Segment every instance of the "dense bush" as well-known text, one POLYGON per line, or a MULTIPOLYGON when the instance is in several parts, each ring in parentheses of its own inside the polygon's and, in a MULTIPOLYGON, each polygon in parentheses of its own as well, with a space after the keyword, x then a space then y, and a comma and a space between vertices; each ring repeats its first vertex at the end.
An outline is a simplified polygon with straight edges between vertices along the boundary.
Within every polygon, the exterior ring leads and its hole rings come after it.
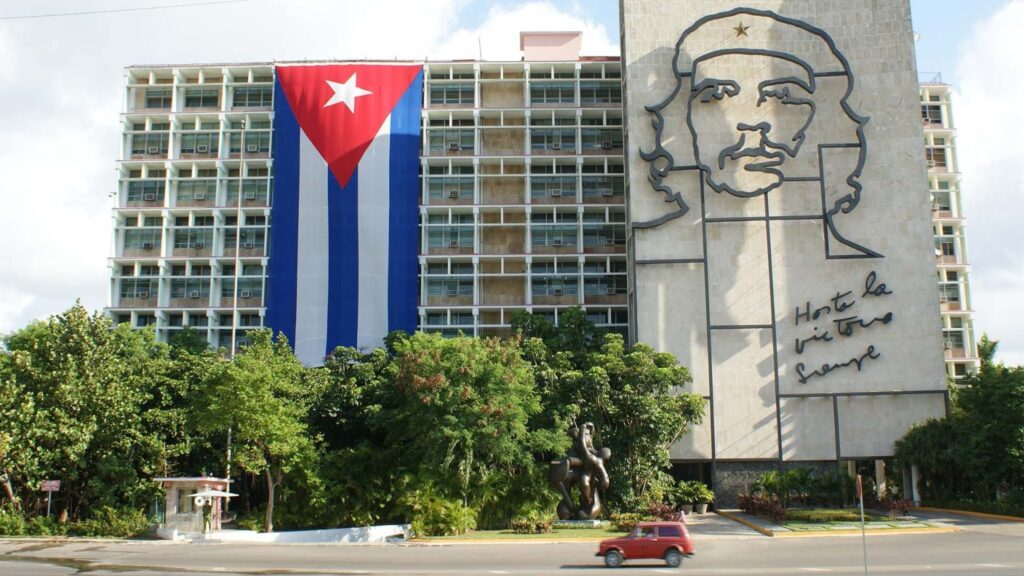
POLYGON ((768 520, 777 524, 781 524, 786 518, 786 510, 779 501, 761 495, 741 494, 739 497, 739 506, 742 511, 768 520))
POLYGON ((11 506, 4 506, 0 508, 0 535, 9 536, 18 536, 27 534, 27 524, 23 513, 19 510, 11 506))
POLYGON ((144 534, 150 528, 150 523, 142 511, 130 508, 116 508, 104 506, 93 511, 92 516, 86 520, 78 521, 69 527, 68 533, 75 536, 129 538, 144 534))
POLYGON ((612 514, 609 519, 612 527, 615 531, 627 532, 631 531, 640 522, 644 519, 642 515, 637 513, 619 513, 617 514, 612 514))
POLYGON ((649 507, 647 513, 648 518, 664 521, 674 521, 679 519, 679 513, 675 506, 665 503, 652 503, 649 507))
POLYGON ((33 536, 58 536, 65 535, 68 530, 68 525, 59 523, 55 518, 43 516, 36 516, 28 520, 26 524, 26 534, 33 536))
POLYGON ((512 519, 510 526, 512 532, 519 534, 540 534, 551 533, 553 530, 553 521, 551 517, 531 516, 533 517, 522 517, 512 519))

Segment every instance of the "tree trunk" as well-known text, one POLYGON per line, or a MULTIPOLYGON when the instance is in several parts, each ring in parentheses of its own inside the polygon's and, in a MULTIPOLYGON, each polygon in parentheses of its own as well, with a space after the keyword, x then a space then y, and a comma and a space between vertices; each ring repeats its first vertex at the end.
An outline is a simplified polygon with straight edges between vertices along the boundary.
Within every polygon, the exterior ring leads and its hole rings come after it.
POLYGON ((14 494, 10 479, 8 475, 2 475, 0 478, 0 483, 2 483, 3 489, 6 496, 12 503, 16 508, 19 504, 14 494))
POLYGON ((265 471, 267 483, 268 497, 265 520, 266 533, 273 533, 273 517, 274 501, 275 485, 270 466, 268 466, 265 471))

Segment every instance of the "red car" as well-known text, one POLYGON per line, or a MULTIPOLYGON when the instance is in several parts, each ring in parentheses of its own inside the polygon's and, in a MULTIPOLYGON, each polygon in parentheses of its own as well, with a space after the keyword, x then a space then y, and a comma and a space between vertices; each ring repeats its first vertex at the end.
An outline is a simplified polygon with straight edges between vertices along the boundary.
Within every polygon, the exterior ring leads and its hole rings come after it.
POLYGON ((638 524, 630 534, 624 537, 602 540, 596 555, 604 557, 606 567, 620 567, 625 560, 662 558, 669 567, 678 567, 685 556, 693 556, 694 546, 685 525, 680 522, 643 522, 638 524))

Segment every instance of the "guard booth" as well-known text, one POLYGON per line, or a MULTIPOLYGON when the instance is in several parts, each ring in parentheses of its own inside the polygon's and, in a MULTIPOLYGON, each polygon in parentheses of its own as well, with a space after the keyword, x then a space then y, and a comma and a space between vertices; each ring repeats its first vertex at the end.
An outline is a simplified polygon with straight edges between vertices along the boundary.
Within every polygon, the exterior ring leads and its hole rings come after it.
POLYGON ((165 491, 164 512, 158 519, 157 535, 161 538, 175 540, 185 536, 202 534, 204 530, 203 521, 203 507, 209 500, 212 504, 211 530, 220 530, 222 522, 227 522, 233 519, 233 514, 228 515, 223 509, 228 497, 235 496, 227 491, 229 483, 227 479, 203 476, 201 477, 161 477, 153 479, 161 483, 165 491))

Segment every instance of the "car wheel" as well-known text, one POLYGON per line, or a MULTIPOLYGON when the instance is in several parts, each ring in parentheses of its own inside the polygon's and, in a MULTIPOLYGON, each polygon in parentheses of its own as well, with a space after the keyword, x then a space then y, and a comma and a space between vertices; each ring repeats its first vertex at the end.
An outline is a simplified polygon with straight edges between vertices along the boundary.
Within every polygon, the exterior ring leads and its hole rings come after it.
POLYGON ((620 567, 622 564, 624 559, 621 553, 615 550, 610 550, 605 554, 604 558, 606 566, 613 568, 620 567))
POLYGON ((682 562, 683 556, 678 550, 674 549, 670 549, 665 553, 664 557, 666 564, 670 567, 678 567, 682 562))

